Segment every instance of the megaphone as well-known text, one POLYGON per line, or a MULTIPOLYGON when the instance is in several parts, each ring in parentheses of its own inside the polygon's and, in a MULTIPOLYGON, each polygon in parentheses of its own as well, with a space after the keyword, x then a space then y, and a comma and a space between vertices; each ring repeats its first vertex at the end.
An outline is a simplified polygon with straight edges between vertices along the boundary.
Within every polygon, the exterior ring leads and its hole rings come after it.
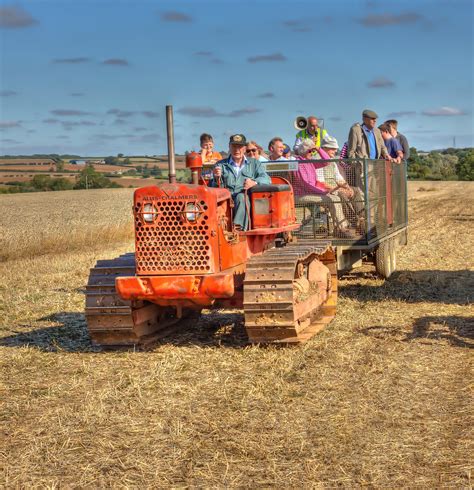
POLYGON ((295 119, 294 124, 294 128, 298 130, 303 130, 307 128, 308 124, 307 118, 303 116, 299 116, 295 119))

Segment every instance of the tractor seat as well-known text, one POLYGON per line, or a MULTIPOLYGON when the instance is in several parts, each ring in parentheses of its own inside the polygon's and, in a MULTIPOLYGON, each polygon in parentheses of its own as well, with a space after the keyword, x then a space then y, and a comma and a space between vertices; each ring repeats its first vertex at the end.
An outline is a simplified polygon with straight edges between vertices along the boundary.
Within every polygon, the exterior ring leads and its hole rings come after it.
POLYGON ((260 184, 262 185, 258 185, 251 187, 248 191, 248 193, 251 194, 255 192, 279 192, 290 191, 291 189, 290 185, 286 184, 260 184))

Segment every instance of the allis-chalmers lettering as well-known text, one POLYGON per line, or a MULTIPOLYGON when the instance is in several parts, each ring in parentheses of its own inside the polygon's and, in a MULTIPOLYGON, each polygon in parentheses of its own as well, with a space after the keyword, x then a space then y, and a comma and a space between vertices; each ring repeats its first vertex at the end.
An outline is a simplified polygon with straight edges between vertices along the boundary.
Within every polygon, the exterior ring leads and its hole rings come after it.
POLYGON ((191 200, 196 199, 199 197, 196 195, 179 195, 177 196, 144 196, 143 199, 145 201, 166 200, 191 200))

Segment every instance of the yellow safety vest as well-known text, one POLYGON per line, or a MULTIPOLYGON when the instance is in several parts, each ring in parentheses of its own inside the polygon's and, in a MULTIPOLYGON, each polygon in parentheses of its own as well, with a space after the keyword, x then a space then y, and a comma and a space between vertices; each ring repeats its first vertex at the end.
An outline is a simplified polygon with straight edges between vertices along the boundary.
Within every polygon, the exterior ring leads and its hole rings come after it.
MULTIPOLYGON (((305 139, 311 139, 319 149, 321 142, 321 128, 318 127, 315 135, 310 135, 307 131, 307 129, 302 130, 297 133, 296 138, 296 139, 300 138, 305 139)), ((323 129, 322 131, 323 139, 326 134, 327 136, 327 131, 323 129)))

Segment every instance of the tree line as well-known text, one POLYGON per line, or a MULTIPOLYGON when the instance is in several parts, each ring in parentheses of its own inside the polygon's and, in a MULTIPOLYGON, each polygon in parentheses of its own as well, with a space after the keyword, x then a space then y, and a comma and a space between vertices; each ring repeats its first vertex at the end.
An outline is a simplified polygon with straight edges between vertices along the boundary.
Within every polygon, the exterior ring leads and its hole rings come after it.
POLYGON ((410 148, 410 157, 407 162, 408 179, 413 180, 455 180, 474 181, 474 148, 466 148, 462 149, 450 148, 443 150, 433 151, 427 153, 418 152, 416 148, 410 148))
POLYGON ((9 187, 0 189, 0 193, 36 192, 41 191, 57 191, 64 190, 87 189, 112 188, 121 188, 122 186, 111 180, 101 173, 96 171, 92 165, 86 165, 76 177, 74 181, 63 177, 53 177, 44 174, 36 175, 29 181, 23 182, 13 182, 9 183, 9 187))

